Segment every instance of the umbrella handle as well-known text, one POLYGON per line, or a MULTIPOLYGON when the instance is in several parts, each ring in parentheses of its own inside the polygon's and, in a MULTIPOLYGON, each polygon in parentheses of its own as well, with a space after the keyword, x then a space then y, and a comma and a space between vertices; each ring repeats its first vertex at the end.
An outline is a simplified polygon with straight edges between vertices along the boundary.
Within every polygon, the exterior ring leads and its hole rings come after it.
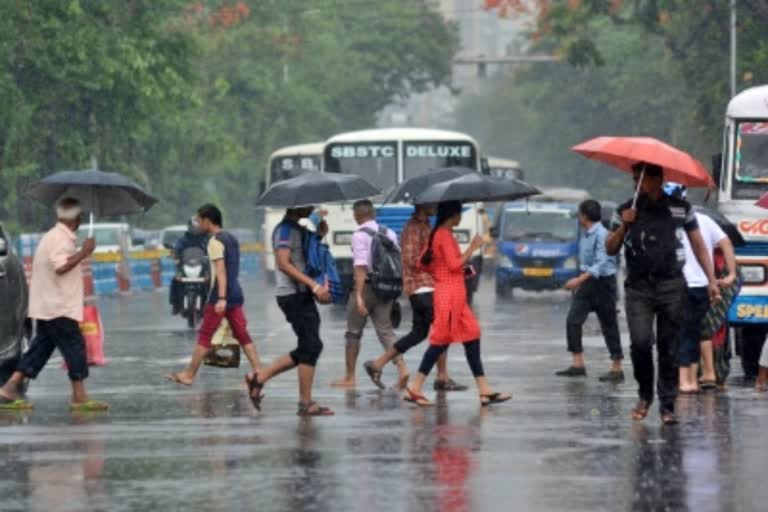
POLYGON ((637 185, 633 199, 632 205, 632 209, 635 209, 639 194, 640 188, 641 187, 644 176, 645 170, 645 166, 644 166, 642 171, 641 172, 640 178, 637 185))
POLYGON ((93 236, 94 220, 94 216, 92 211, 90 212, 89 213, 89 223, 88 238, 92 238, 93 236))

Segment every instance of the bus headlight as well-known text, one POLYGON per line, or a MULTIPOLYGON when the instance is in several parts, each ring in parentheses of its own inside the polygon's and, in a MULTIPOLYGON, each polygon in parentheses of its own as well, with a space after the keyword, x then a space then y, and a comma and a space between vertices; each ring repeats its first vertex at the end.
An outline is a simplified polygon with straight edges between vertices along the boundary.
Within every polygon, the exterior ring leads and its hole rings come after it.
POLYGON ((470 232, 467 230, 454 230, 453 234, 455 239, 457 243, 462 244, 466 244, 470 242, 470 232))
POLYGON ((503 254, 499 253, 498 256, 497 262, 497 266, 501 267, 502 268, 510 268, 514 267, 514 265, 511 259, 507 256, 503 254))
POLYGON ((573 270, 578 268, 578 258, 574 256, 571 256, 565 260, 563 264, 563 268, 566 270, 573 270))
POLYGON ((334 245, 351 245, 352 238, 353 232, 344 231, 344 232, 338 231, 340 232, 334 232, 333 237, 333 241, 334 245))
POLYGON ((740 266, 745 285, 746 284, 762 284, 765 280, 765 267, 761 265, 743 265, 740 266))

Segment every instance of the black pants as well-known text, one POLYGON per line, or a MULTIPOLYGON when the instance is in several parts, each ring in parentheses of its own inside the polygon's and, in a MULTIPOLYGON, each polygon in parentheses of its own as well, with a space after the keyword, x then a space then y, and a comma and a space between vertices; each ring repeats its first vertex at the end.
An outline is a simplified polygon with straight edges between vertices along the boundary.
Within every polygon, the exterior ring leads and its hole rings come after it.
POLYGON ((617 288, 615 276, 590 279, 580 286, 574 294, 566 322, 566 328, 568 351, 577 354, 583 353, 582 338, 582 327, 590 312, 595 312, 599 320, 604 338, 612 360, 623 360, 623 355, 617 319, 616 303, 617 299, 617 288))
POLYGON ((32 341, 28 350, 22 357, 17 369, 27 377, 34 379, 47 363, 55 348, 59 349, 67 365, 69 378, 73 381, 81 381, 87 378, 89 374, 86 353, 85 341, 80 330, 78 322, 72 319, 63 317, 50 320, 37 320, 37 334, 32 341))
POLYGON ((277 296, 277 302, 286 317, 297 337, 298 342, 297 347, 294 351, 290 352, 290 356, 296 365, 302 364, 311 366, 315 366, 324 346, 319 336, 320 322, 320 316, 313 295, 309 293, 297 293, 289 296, 277 296))
POLYGON ((181 309, 183 303, 184 291, 183 283, 175 279, 171 280, 169 288, 169 302, 171 306, 181 309))
POLYGON ((434 317, 433 308, 433 292, 414 294, 409 297, 412 310, 413 320, 411 331, 404 336, 393 345, 399 354, 403 354, 427 338, 434 317))
POLYGON ((678 366, 677 361, 678 341, 682 326, 687 290, 685 280, 681 276, 673 278, 655 280, 639 279, 628 280, 626 284, 626 311, 631 341, 631 354, 635 378, 638 382, 640 398, 652 402, 655 369, 653 354, 654 334, 653 323, 656 319, 656 341, 659 367, 658 374, 657 391, 661 411, 674 411, 674 404, 677 396, 678 380, 678 366))
POLYGON ((702 322, 710 306, 708 289, 705 285, 704 287, 689 287, 687 291, 687 302, 685 310, 683 326, 680 333, 678 356, 679 365, 683 367, 688 367, 694 364, 698 364, 701 358, 701 352, 700 348, 702 327, 702 322))
MULTIPOLYGON (((476 340, 468 342, 464 342, 465 354, 468 364, 475 378, 480 377, 484 375, 484 371, 480 355, 480 340, 476 340)), ((429 375, 429 374, 440 356, 448 349, 448 344, 443 345, 430 345, 424 355, 418 371, 424 375, 429 375)))

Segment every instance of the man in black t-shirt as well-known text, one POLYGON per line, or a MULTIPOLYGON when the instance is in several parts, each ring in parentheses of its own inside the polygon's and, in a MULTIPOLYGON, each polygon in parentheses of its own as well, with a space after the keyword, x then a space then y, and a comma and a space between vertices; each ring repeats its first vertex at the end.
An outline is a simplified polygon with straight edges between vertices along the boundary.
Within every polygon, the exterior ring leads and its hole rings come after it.
POLYGON ((611 222, 611 232, 606 240, 606 250, 609 255, 616 255, 624 245, 627 264, 626 295, 626 311, 631 342, 631 355, 635 376, 639 386, 639 399, 632 413, 633 420, 645 419, 653 399, 654 365, 653 356, 654 318, 657 326, 656 337, 659 367, 657 389, 661 418, 664 424, 677 424, 674 410, 678 385, 677 342, 682 324, 686 294, 686 283, 681 272, 686 259, 681 237, 687 236, 698 261, 708 278, 708 290, 710 301, 720 301, 720 294, 713 271, 713 264, 699 231, 697 222, 689 203, 682 199, 669 197, 663 193, 663 169, 656 165, 641 162, 633 166, 633 179, 640 184, 636 205, 630 200, 619 206, 611 222))

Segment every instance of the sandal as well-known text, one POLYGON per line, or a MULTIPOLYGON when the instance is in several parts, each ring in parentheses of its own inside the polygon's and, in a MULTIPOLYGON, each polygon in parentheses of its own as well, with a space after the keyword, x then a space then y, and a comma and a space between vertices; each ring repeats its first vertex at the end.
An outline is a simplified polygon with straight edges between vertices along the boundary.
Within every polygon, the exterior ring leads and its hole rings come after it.
POLYGON ((373 361, 366 361, 363 366, 366 372, 372 381, 379 389, 384 390, 385 386, 381 380, 382 374, 382 370, 376 370, 373 365, 373 361))
POLYGON ((163 377, 167 380, 174 383, 186 386, 191 386, 191 384, 186 382, 185 382, 180 378, 178 373, 174 372, 174 373, 167 374, 163 377))
POLYGON ((421 407, 428 407, 434 404, 422 395, 413 392, 407 385, 404 389, 406 395, 403 399, 407 402, 413 403, 421 407))
POLYGON ((33 409, 33 405, 29 402, 23 399, 11 399, 3 397, 0 397, 0 410, 5 411, 18 411, 29 410, 33 409))
POLYGON ((717 388, 717 384, 715 380, 701 380, 700 382, 700 386, 702 390, 712 390, 717 388))
POLYGON ((634 407, 631 412, 631 416, 633 420, 638 421, 645 419, 648 414, 651 402, 647 400, 639 399, 634 407))
POLYGON ((297 415, 302 417, 321 416, 331 416, 335 414, 330 408, 326 407, 320 406, 314 401, 311 401, 307 403, 299 402, 298 407, 297 415))
POLYGON ((481 405, 484 407, 494 404, 506 402, 512 398, 512 395, 503 395, 499 392, 495 392, 490 394, 480 395, 481 401, 481 405))
POLYGON ((661 418, 662 424, 665 426, 671 426, 676 425, 680 422, 674 412, 670 411, 666 411, 662 413, 661 418))
POLYGON ((434 391, 464 391, 468 389, 468 386, 460 384, 450 378, 445 380, 441 380, 435 379, 434 384, 434 391))
POLYGON ((253 372, 253 376, 249 378, 247 374, 245 376, 245 382, 248 389, 249 397, 252 404, 257 411, 261 411, 260 407, 261 401, 264 397, 261 391, 265 385, 258 382, 258 374, 255 372, 253 372))
POLYGON ((106 411, 110 408, 107 403, 94 400, 87 400, 86 402, 74 403, 70 403, 70 411, 75 412, 101 412, 106 411))

